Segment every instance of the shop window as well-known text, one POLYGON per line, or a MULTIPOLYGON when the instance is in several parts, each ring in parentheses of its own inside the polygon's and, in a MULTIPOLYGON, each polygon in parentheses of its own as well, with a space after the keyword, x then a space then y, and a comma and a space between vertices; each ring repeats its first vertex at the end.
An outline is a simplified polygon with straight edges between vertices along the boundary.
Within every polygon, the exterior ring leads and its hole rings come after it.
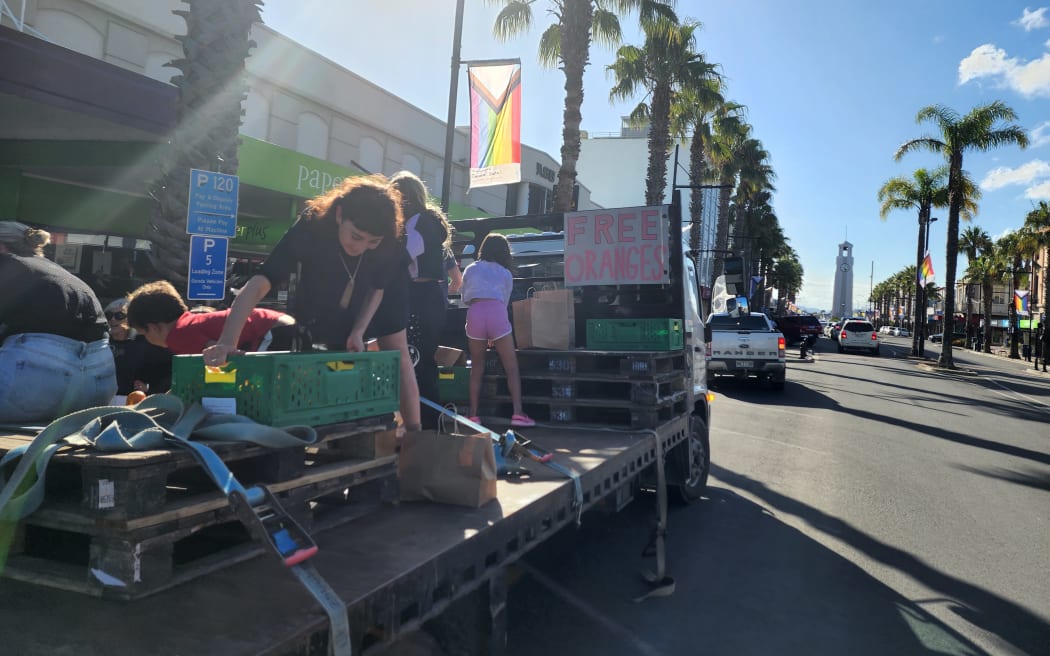
POLYGON ((533 183, 529 183, 528 188, 528 214, 544 214, 551 211, 553 200, 553 194, 551 190, 539 185, 533 183))
POLYGON ((422 170, 422 165, 420 159, 411 154, 404 154, 402 160, 402 170, 408 171, 418 176, 421 176, 422 170))
POLYGON ((104 36, 89 23, 83 19, 67 11, 40 9, 37 13, 34 27, 54 43, 96 59, 102 59, 104 52, 104 36))
POLYGON ((367 173, 382 173, 384 154, 382 145, 377 141, 370 137, 362 137, 360 145, 360 158, 357 160, 367 173))
POLYGON ((245 115, 240 132, 244 135, 264 141, 268 139, 268 131, 270 108, 269 101, 256 90, 249 90, 244 103, 245 115))
POLYGON ((322 117, 312 113, 304 112, 299 115, 297 130, 297 148, 298 152, 323 160, 327 159, 329 131, 328 126, 322 117))

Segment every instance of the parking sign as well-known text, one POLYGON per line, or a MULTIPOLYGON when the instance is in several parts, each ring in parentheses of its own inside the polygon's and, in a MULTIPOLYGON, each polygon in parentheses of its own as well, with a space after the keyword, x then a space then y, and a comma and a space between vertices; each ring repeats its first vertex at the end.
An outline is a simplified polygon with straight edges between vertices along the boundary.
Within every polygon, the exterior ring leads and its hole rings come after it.
POLYGON ((191 168, 187 209, 187 222, 186 233, 233 238, 236 233, 236 222, 238 202, 239 182, 238 176, 191 168))
POLYGON ((223 300, 225 295, 226 269, 227 264, 228 242, 227 238, 196 235, 190 237, 190 253, 187 298, 191 300, 223 300))

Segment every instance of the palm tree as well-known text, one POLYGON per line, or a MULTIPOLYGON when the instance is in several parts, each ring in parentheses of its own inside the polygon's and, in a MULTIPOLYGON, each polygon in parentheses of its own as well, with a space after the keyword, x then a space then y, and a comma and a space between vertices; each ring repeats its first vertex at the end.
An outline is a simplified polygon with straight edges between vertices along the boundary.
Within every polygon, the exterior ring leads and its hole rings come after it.
POLYGON ((754 236, 746 233, 749 222, 749 214, 757 207, 767 206, 775 189, 771 181, 777 177, 769 162, 769 153, 764 149, 760 140, 752 138, 744 141, 736 154, 736 160, 738 177, 732 217, 734 222, 733 239, 733 249, 739 251, 748 251, 751 242, 744 239, 754 236))
POLYGON ((671 108, 671 126, 672 134, 683 138, 692 130, 692 138, 689 145, 689 177, 690 193, 689 210, 692 227, 690 234, 690 250, 699 252, 703 230, 704 197, 702 186, 707 180, 707 170, 705 152, 711 142, 712 134, 710 121, 715 111, 726 104, 721 92, 723 83, 720 78, 712 78, 684 87, 677 97, 671 108))
MULTIPOLYGON (((924 255, 925 233, 930 222, 932 208, 948 206, 947 167, 941 167, 932 172, 922 168, 915 171, 912 180, 902 177, 896 177, 889 180, 879 189, 877 196, 880 203, 880 219, 885 221, 890 211, 896 209, 917 209, 919 226, 916 256, 916 269, 921 265, 924 255)), ((917 300, 912 335, 912 356, 921 356, 923 352, 923 331, 919 326, 925 326, 925 317, 921 315, 925 308, 922 295, 922 290, 917 275, 914 280, 915 296, 917 300)))
MULTIPOLYGON (((983 285, 984 281, 977 270, 973 268, 972 264, 977 257, 990 251, 994 246, 986 230, 976 226, 970 226, 960 235, 959 244, 960 250, 967 255, 968 269, 963 279, 970 283, 979 283, 983 285)), ((966 296, 967 308, 967 338, 971 337, 972 296, 967 292, 966 296)), ((986 323, 990 323, 990 316, 984 317, 986 323)))
MULTIPOLYGON (((966 115, 960 117, 954 110, 942 105, 932 105, 921 109, 917 115, 917 122, 933 121, 941 131, 939 137, 925 136, 901 144, 894 156, 898 161, 908 152, 923 149, 944 155, 949 167, 949 213, 947 231, 945 287, 945 316, 954 319, 956 270, 957 265, 959 222, 965 196, 963 186, 963 157, 966 150, 986 151, 1003 145, 1016 144, 1022 148, 1028 147, 1028 138, 1024 129, 1016 124, 1001 124, 1001 122, 1017 120, 1016 112, 999 100, 973 109, 966 115)), ((945 368, 954 368, 950 338, 943 345, 938 366, 945 368)))
MULTIPOLYGON (((551 7, 547 12, 556 19, 541 35, 539 46, 539 60, 541 65, 548 68, 561 67, 565 76, 565 92, 561 157, 561 163, 553 203, 554 212, 570 211, 572 204, 573 190, 577 176, 576 167, 580 150, 580 125, 582 121, 583 75, 589 60, 590 47, 592 39, 602 45, 614 46, 620 43, 622 34, 618 14, 637 9, 642 21, 650 21, 659 16, 674 18, 674 12, 668 3, 651 0, 550 0, 551 7)), ((532 8, 535 0, 486 0, 491 4, 500 4, 504 6, 497 16, 493 30, 494 35, 500 42, 527 31, 535 21, 532 8)))
POLYGON ((710 160, 717 174, 720 188, 719 195, 718 224, 716 230, 715 257, 711 277, 715 278, 723 273, 724 263, 727 252, 730 215, 729 208, 738 168, 737 160, 741 145, 747 138, 752 128, 743 119, 744 106, 734 103, 728 103, 725 108, 716 115, 714 121, 714 136, 709 153, 710 160))
POLYGON ((615 83, 610 92, 610 100, 627 100, 633 97, 639 87, 648 89, 649 103, 644 100, 635 107, 629 117, 633 125, 649 125, 648 149, 648 166, 646 180, 646 205, 658 205, 663 203, 667 174, 667 160, 670 144, 672 108, 683 88, 698 86, 702 81, 718 77, 716 66, 706 62, 703 55, 695 52, 696 39, 695 34, 701 27, 699 22, 680 23, 665 16, 641 23, 645 34, 644 47, 626 45, 619 48, 615 61, 606 68, 614 77, 615 83))
POLYGON ((244 76, 245 62, 255 44, 249 37, 252 25, 260 21, 261 0, 186 0, 190 9, 172 11, 187 22, 187 35, 175 37, 183 44, 184 56, 168 64, 182 72, 171 80, 177 89, 176 126, 161 165, 161 175, 151 189, 154 205, 147 233, 152 243, 152 256, 158 272, 179 287, 186 283, 189 255, 189 237, 186 233, 189 169, 195 168, 233 174, 237 173, 239 137, 243 102, 247 94, 247 86, 244 76))
POLYGON ((989 239, 988 245, 982 250, 978 256, 970 261, 965 275, 968 279, 981 281, 982 287, 982 312, 984 327, 982 334, 982 352, 991 353, 992 321, 992 312, 993 278, 998 268, 994 256, 994 246, 989 239))
POLYGON ((1046 370, 1046 360, 1050 352, 1050 329, 1045 322, 1045 317, 1050 314, 1050 260, 1050 208, 1050 204, 1046 201, 1040 201, 1039 205, 1027 214, 1024 225, 1030 229, 1034 240, 1042 249, 1041 265, 1044 271, 1043 282, 1043 292, 1044 298, 1041 305, 1044 316, 1041 328, 1043 343, 1042 347, 1043 369, 1046 370))

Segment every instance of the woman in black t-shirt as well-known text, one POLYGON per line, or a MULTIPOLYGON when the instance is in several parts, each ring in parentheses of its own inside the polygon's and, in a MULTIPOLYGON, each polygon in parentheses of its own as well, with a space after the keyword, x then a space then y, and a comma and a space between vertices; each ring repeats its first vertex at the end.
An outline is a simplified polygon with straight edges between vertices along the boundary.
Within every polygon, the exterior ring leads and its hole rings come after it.
POLYGON ((71 412, 109 403, 118 389, 114 360, 108 345, 108 325, 100 302, 87 284, 54 262, 43 257, 42 249, 50 240, 50 234, 13 221, 0 221, 0 302, 0 422, 20 423, 47 422, 71 412))
POLYGON ((298 270, 301 274, 290 310, 299 323, 309 328, 313 342, 335 350, 363 351, 365 340, 376 336, 380 349, 401 351, 400 384, 401 413, 407 429, 418 429, 420 423, 419 394, 408 349, 406 330, 408 318, 408 256, 399 238, 403 227, 399 193, 384 179, 378 176, 348 178, 339 186, 307 202, 307 208, 277 244, 256 275, 245 284, 234 301, 219 341, 202 352, 208 366, 224 364, 229 353, 239 353, 235 346, 251 310, 273 288, 298 270))
MULTIPOLYGON (((401 193, 405 230, 405 243, 410 260, 409 269, 409 313, 408 334, 409 350, 413 357, 418 385, 421 395, 433 401, 438 401, 438 371, 435 356, 444 326, 447 298, 441 284, 446 278, 445 255, 451 238, 451 227, 441 209, 429 202, 426 188, 422 180, 411 172, 402 171, 391 177, 391 184, 401 193)), ((438 413, 428 408, 421 413, 428 428, 437 428, 438 413)))

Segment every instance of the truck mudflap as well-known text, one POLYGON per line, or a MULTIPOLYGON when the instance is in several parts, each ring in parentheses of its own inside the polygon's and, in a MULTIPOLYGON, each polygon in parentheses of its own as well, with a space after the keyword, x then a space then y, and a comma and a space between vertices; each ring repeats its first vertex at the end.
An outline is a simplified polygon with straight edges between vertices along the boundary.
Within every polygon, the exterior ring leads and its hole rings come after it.
POLYGON ((708 371, 717 375, 721 374, 734 375, 758 375, 785 371, 787 362, 780 360, 757 360, 728 358, 726 359, 712 359, 707 362, 708 371))

